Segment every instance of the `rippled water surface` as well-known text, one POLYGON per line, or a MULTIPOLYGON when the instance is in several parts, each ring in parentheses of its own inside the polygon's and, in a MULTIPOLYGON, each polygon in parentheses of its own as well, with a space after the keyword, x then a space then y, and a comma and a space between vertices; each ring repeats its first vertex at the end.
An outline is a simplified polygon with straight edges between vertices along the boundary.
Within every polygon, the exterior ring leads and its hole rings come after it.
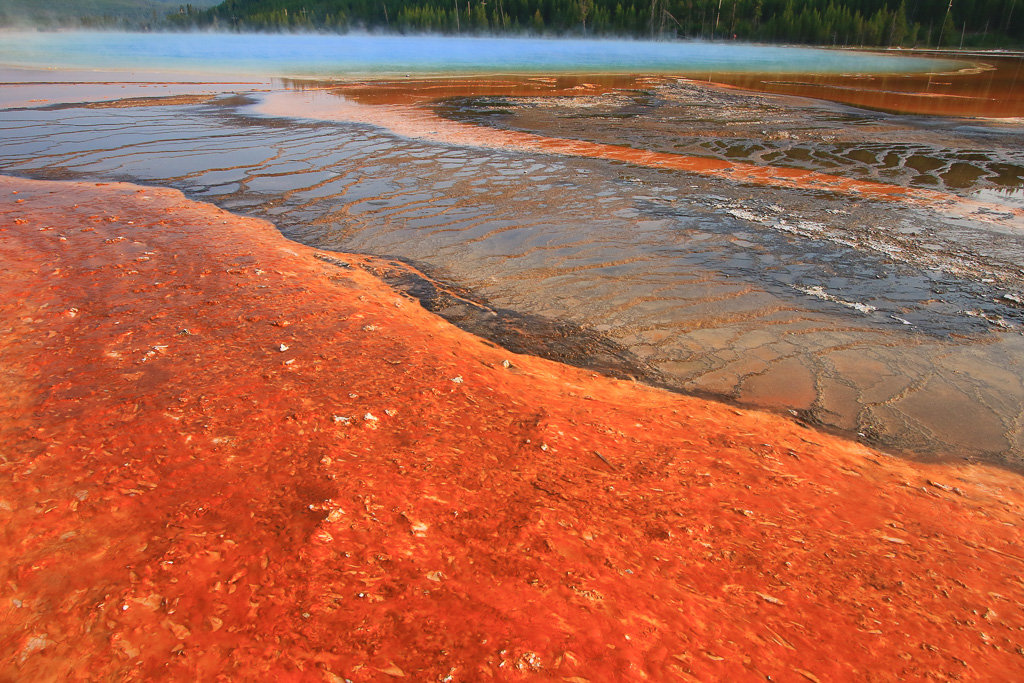
POLYGON ((363 104, 349 91, 285 82, 187 101, 60 104, 56 89, 49 102, 0 110, 0 171, 41 177, 123 179, 174 186, 231 210, 271 219, 291 238, 327 250, 356 251, 396 257, 428 274, 412 284, 441 315, 511 346, 549 355, 683 390, 782 411, 889 447, 925 456, 981 458, 1020 469, 1024 439, 1024 235, 1019 202, 1024 154, 1019 123, 893 116, 826 103, 727 90, 681 78, 596 86, 592 83, 541 81, 552 92, 493 94, 494 81, 409 108, 363 104), (829 190, 749 175, 736 181, 729 168, 812 171, 837 180, 829 190), (514 134, 541 140, 588 142, 587 150, 634 150, 611 160, 557 142, 558 152, 502 146, 514 134), (886 183, 931 200, 873 199, 848 182, 886 183), (658 155, 676 155, 713 164, 715 173, 657 166, 658 155))

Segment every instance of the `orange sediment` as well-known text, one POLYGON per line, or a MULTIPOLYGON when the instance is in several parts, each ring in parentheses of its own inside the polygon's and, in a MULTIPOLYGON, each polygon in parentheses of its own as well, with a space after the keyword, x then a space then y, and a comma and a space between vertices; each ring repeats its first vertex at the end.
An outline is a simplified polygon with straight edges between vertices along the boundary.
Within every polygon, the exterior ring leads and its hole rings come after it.
POLYGON ((1024 556, 1019 545, 1024 489, 1020 476, 987 467, 912 464, 774 416, 676 395, 502 350, 448 325, 374 278, 374 258, 322 253, 286 241, 269 225, 186 200, 176 191, 127 185, 63 184, 0 179, 0 444, 0 521, 0 678, 26 680, 127 679, 371 681, 384 680, 804 680, 948 678, 1011 681, 1024 666, 1024 556))

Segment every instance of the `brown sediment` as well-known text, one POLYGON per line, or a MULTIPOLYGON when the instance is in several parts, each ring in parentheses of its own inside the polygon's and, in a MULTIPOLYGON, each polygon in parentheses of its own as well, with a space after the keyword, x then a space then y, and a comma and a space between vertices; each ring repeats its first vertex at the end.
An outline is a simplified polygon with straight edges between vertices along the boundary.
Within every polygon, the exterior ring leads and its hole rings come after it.
POLYGON ((110 108, 121 108, 151 106, 180 106, 206 103, 218 97, 218 94, 206 94, 204 95, 181 95, 161 97, 149 97, 127 98, 104 102, 92 102, 84 104, 85 108, 101 109, 110 108))
POLYGON ((550 97, 572 95, 596 96, 620 91, 654 86, 668 81, 665 77, 624 75, 575 75, 565 74, 548 76, 441 77, 341 82, 310 81, 297 79, 281 79, 282 83, 290 90, 321 90, 326 89, 365 105, 424 105, 441 100, 457 97, 522 97, 541 96, 550 97))
POLYGON ((759 74, 717 74, 709 76, 709 81, 755 91, 815 98, 887 112, 960 117, 1024 118, 1024 56, 1009 57, 987 54, 973 55, 979 62, 978 67, 950 73, 867 75, 802 75, 787 77, 759 74))
MULTIPOLYGON (((258 91, 270 84, 270 80, 221 82, 213 81, 162 80, 142 81, 121 81, 109 79, 96 80, 87 73, 78 73, 83 79, 78 81, 58 80, 53 81, 20 79, 11 80, 12 72, 0 69, 0 77, 5 76, 9 79, 0 83, 0 108, 44 108, 65 105, 83 106, 88 108, 150 106, 197 103, 216 96, 241 91, 258 91), (150 95, 155 92, 162 94, 154 96, 150 95)), ((28 72, 28 77, 37 78, 37 73, 28 72)), ((73 72, 60 72, 62 76, 73 72)))
POLYGON ((1019 475, 979 466, 930 466, 908 463, 777 417, 679 396, 498 349, 453 328, 386 287, 364 268, 373 258, 317 252, 286 241, 269 225, 185 200, 179 192, 128 185, 62 184, 0 179, 0 386, 0 508, 5 543, 0 544, 0 676, 20 680, 132 679, 419 680, 610 680, 919 679, 1012 680, 1020 670, 1024 619, 1019 540, 1024 492, 1019 475))
MULTIPOLYGON (((363 86, 350 91, 348 86, 305 84, 297 89, 270 93, 263 98, 258 110, 268 115, 366 123, 384 127, 400 135, 438 142, 609 160, 633 165, 693 173, 742 183, 802 190, 818 190, 884 201, 898 201, 946 214, 1013 226, 1024 225, 1024 209, 963 198, 948 193, 921 188, 900 186, 798 168, 762 165, 700 156, 667 153, 618 145, 550 137, 532 133, 499 129, 447 120, 432 112, 429 107, 436 95, 430 87, 420 94, 412 84, 381 83, 383 94, 373 102, 404 102, 418 96, 419 103, 362 104, 363 86)), ((498 92, 495 80, 484 81, 485 92, 498 92)), ((465 92, 471 92, 471 84, 464 84, 465 92)))

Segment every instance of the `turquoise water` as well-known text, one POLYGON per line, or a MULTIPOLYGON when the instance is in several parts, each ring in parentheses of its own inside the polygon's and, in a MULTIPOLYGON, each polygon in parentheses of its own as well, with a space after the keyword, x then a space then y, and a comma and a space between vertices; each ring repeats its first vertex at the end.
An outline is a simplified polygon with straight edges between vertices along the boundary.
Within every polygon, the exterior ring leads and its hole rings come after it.
POLYGON ((185 33, 163 34, 79 32, 33 33, 0 33, 0 65, 11 67, 190 72, 261 76, 330 78, 351 76, 411 74, 609 73, 695 75, 726 72, 827 74, 846 73, 899 73, 947 70, 964 66, 953 61, 847 51, 725 43, 546 39, 526 38, 407 36, 185 33))

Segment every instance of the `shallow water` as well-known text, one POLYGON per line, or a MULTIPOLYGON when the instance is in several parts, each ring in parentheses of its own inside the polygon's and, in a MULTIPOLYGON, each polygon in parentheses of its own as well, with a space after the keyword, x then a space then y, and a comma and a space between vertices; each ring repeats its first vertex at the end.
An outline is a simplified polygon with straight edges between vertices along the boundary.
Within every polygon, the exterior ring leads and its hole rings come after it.
POLYGON ((307 92, 288 81, 272 86, 273 93, 156 107, 13 109, 0 112, 0 171, 37 176, 124 179, 170 185, 229 209, 271 219, 290 237, 322 248, 390 255, 416 264, 439 282, 428 304, 442 315, 511 346, 693 392, 777 410, 921 457, 981 458, 1020 469, 1024 439, 1024 311, 1021 304, 1024 252, 1014 168, 1022 167, 1020 126, 891 116, 833 105, 722 90, 680 79, 586 87, 541 83, 540 93, 496 98, 454 93, 430 109, 370 108, 362 123, 295 118, 350 111, 352 103, 314 83, 307 92), (861 194, 765 183, 573 154, 564 144, 557 152, 500 146, 505 131, 665 154, 683 151, 699 158, 771 168, 795 167, 860 182, 881 180, 908 191, 941 191, 942 206, 873 200, 861 194), (282 98, 291 114, 267 115, 263 99, 282 98), (979 172, 957 176, 962 161, 979 172))

